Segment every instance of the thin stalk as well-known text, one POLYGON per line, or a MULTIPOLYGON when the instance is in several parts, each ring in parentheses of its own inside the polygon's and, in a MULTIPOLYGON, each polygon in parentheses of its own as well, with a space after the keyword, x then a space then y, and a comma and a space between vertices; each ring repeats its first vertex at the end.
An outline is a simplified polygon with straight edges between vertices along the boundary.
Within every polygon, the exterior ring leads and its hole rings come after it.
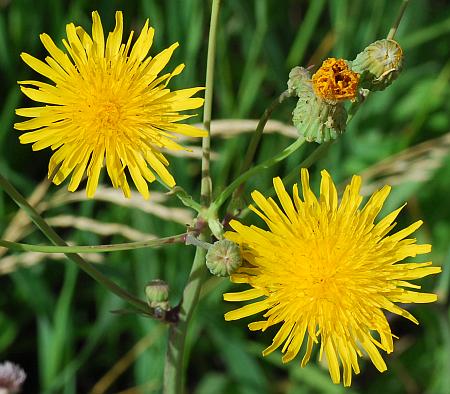
MULTIPOLYGON (((278 105, 282 103, 287 98, 290 96, 290 95, 287 89, 271 103, 266 109, 260 119, 254 133, 253 134, 250 142, 243 162, 241 166, 237 175, 242 174, 249 169, 252 163, 258 148, 262 139, 263 132, 266 125, 271 115, 278 105)), ((244 188, 245 182, 244 182, 233 192, 232 202, 238 199, 242 193, 244 188)))
POLYGON ((242 174, 249 169, 252 163, 257 150, 261 141, 264 129, 271 115, 278 105, 284 102, 286 98, 290 97, 288 90, 286 90, 276 98, 266 109, 260 119, 254 133, 253 134, 250 142, 242 165, 240 169, 238 174, 242 174))
POLYGON ((202 208, 200 203, 199 203, 192 198, 184 189, 179 186, 175 186, 171 191, 169 194, 175 194, 185 206, 189 207, 193 209, 198 213, 200 212, 202 208))
POLYGON ((175 195, 185 206, 194 209, 198 214, 202 209, 201 204, 200 204, 191 197, 182 187, 178 186, 176 186, 172 188, 168 187, 159 177, 157 177, 157 181, 165 188, 168 190, 167 196, 168 195, 175 195))
POLYGON ((398 12, 397 17, 387 36, 387 39, 393 39, 396 33, 405 11, 409 3, 409 0, 403 0, 398 12))
MULTIPOLYGON (((198 301, 201 288, 205 275, 205 260, 206 250, 201 247, 197 247, 195 256, 189 278, 183 293, 183 297, 180 309, 178 323, 170 325, 169 332, 168 346, 166 355, 164 375, 164 394, 180 394, 184 392, 184 357, 186 334, 195 307, 198 301)), ((204 241, 205 237, 201 235, 199 240, 204 241)))
POLYGON ((151 247, 158 247, 163 245, 177 243, 185 241, 186 233, 162 238, 142 241, 127 243, 122 243, 109 245, 75 246, 63 246, 41 245, 35 245, 8 241, 0 239, 0 246, 13 250, 20 251, 27 251, 45 253, 95 253, 119 251, 130 250, 151 247))
MULTIPOLYGON (((5 191, 28 216, 44 235, 54 244, 60 246, 68 246, 65 242, 47 223, 20 193, 0 174, 0 185, 5 191)), ((95 280, 106 287, 112 292, 138 309, 146 313, 149 313, 149 309, 146 303, 137 298, 130 293, 120 287, 115 283, 109 279, 87 262, 80 256, 74 253, 64 253, 70 260, 74 262, 83 270, 95 280)))
MULTIPOLYGON (((388 34, 386 38, 391 40, 394 39, 396 33, 403 16, 406 9, 409 4, 409 0, 403 0, 403 1, 397 13, 397 17, 388 34)), ((348 112, 347 126, 356 114, 360 108, 362 104, 366 102, 371 92, 369 90, 365 96, 363 101, 357 101, 352 104, 348 112)))
MULTIPOLYGON (((168 394, 181 394, 184 390, 184 362, 186 334, 194 311, 199 299, 200 291, 206 271, 205 258, 206 250, 197 245, 195 256, 187 284, 184 290, 177 323, 171 325, 169 329, 169 336, 165 364, 163 383, 163 393, 168 394)), ((216 40, 220 0, 213 0, 211 15, 208 48, 205 91, 204 115, 203 120, 204 126, 209 134, 203 139, 202 146, 203 153, 202 160, 201 203, 208 210, 212 197, 212 184, 210 176, 210 127, 213 95, 216 40)), ((210 236, 209 228, 205 227, 199 237, 200 241, 207 241, 210 236)))
POLYGON ((238 186, 249 179, 249 178, 257 173, 270 167, 280 162, 289 156, 296 151, 302 146, 305 141, 303 138, 299 138, 279 153, 271 158, 268 159, 262 163, 255 166, 251 168, 247 171, 238 177, 225 188, 211 205, 210 210, 217 211, 238 186))
POLYGON ((212 183, 210 175, 210 152, 211 140, 210 129, 212 109, 213 95, 215 60, 216 47, 217 23, 220 5, 220 0, 213 0, 209 35, 207 61, 204 110, 203 115, 203 123, 208 135, 202 139, 202 169, 201 192, 201 200, 203 206, 209 206, 212 196, 212 183))
POLYGON ((330 147, 334 141, 329 141, 319 145, 313 152, 297 166, 292 170, 291 170, 287 176, 283 178, 283 183, 290 183, 294 179, 298 178, 300 168, 308 168, 327 153, 330 147))

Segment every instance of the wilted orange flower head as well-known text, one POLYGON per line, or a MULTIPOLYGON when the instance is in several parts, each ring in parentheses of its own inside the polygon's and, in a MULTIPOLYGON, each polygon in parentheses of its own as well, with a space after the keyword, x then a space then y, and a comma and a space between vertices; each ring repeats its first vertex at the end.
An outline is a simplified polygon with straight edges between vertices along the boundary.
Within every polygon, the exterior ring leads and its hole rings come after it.
POLYGON ((336 102, 349 99, 350 100, 354 100, 357 94, 357 91, 360 75, 351 70, 345 60, 341 59, 330 58, 325 60, 322 65, 312 77, 312 82, 316 95, 322 99, 329 102, 336 102))

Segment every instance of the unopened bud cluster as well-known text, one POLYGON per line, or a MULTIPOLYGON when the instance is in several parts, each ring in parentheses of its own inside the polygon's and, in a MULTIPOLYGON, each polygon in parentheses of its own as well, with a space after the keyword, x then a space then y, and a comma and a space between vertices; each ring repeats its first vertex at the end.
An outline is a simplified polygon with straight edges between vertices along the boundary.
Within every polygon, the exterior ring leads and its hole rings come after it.
POLYGON ((401 48, 397 42, 385 39, 374 42, 357 55, 356 59, 352 62, 341 59, 330 58, 324 61, 320 68, 312 76, 309 70, 302 67, 296 67, 289 73, 288 90, 291 96, 298 96, 298 101, 293 113, 293 122, 299 133, 305 140, 320 143, 335 139, 338 135, 343 133, 346 128, 348 115, 345 106, 345 102, 354 102, 358 100, 364 90, 379 91, 384 89, 391 84, 401 71, 403 55, 401 48))

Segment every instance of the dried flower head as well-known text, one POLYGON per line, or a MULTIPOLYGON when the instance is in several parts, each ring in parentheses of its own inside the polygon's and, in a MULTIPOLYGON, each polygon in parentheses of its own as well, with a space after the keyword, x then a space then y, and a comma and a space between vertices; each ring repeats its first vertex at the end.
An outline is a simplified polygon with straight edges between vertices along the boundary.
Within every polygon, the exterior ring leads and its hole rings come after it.
POLYGON ((99 14, 93 11, 92 37, 82 28, 71 23, 66 26, 67 38, 63 42, 67 53, 58 48, 47 34, 42 34, 40 38, 49 55, 43 62, 26 53, 21 54, 23 61, 37 72, 53 82, 47 83, 36 81, 19 81, 22 91, 29 99, 45 104, 39 107, 17 109, 16 114, 32 119, 14 125, 17 130, 32 130, 20 136, 21 143, 33 143, 33 150, 39 150, 49 147, 55 151, 49 163, 49 176, 57 171, 53 181, 58 185, 72 173, 68 189, 75 192, 83 176, 87 172, 87 196, 93 197, 98 183, 101 170, 105 162, 108 174, 115 188, 121 188, 126 197, 130 196, 126 170, 144 199, 149 197, 148 182, 154 182, 156 173, 167 186, 174 187, 175 180, 166 167, 170 164, 161 152, 161 148, 180 150, 184 148, 175 142, 176 134, 198 137, 205 136, 205 131, 178 122, 191 117, 179 112, 201 107, 204 99, 191 97, 203 88, 198 87, 175 91, 168 90, 167 85, 171 78, 181 73, 185 65, 179 65, 171 72, 158 76, 168 62, 178 43, 172 45, 152 58, 147 55, 153 42, 154 31, 147 20, 137 40, 132 44, 133 31, 126 42, 122 44, 123 26, 122 12, 116 12, 116 24, 114 30, 105 38, 99 14))
POLYGON ((347 113, 343 101, 339 102, 331 102, 328 100, 324 100, 315 93, 309 70, 301 67, 294 67, 289 74, 288 87, 289 94, 298 96, 297 104, 292 114, 292 120, 300 135, 307 141, 312 141, 321 143, 336 139, 338 135, 342 134, 346 129, 347 113))
POLYGON ((417 291, 421 287, 409 281, 441 272, 441 268, 433 266, 431 262, 402 262, 406 258, 430 252, 431 244, 417 245, 415 238, 406 238, 423 224, 419 221, 400 231, 389 234, 395 225, 395 220, 402 208, 397 209, 376 223, 376 219, 391 189, 388 185, 374 193, 364 207, 360 207, 363 198, 360 194, 361 178, 354 175, 339 204, 336 188, 329 174, 323 170, 319 199, 310 189, 307 169, 302 169, 301 176, 303 199, 299 197, 297 183, 293 188, 293 199, 286 191, 280 178, 274 178, 274 186, 281 205, 256 191, 251 194, 258 207, 249 206, 269 226, 268 230, 234 221, 229 224, 236 232, 228 232, 224 235, 241 246, 245 263, 231 277, 232 282, 249 284, 251 289, 223 295, 227 301, 246 301, 251 303, 224 315, 226 320, 240 319, 265 311, 264 318, 249 325, 250 330, 265 330, 274 325, 281 325, 271 344, 262 354, 267 355, 282 346, 283 362, 289 362, 297 356, 306 337, 302 367, 308 363, 315 345, 320 345, 320 358, 325 354, 333 383, 340 383, 342 367, 344 386, 351 385, 352 373, 359 373, 358 358, 365 352, 379 371, 386 371, 386 365, 379 351, 393 352, 393 335, 383 310, 405 317, 418 325, 415 316, 395 303, 427 303, 436 301, 436 295, 417 291))
POLYGON ((323 62, 322 66, 320 67, 312 77, 312 83, 316 94, 322 99, 326 101, 335 103, 344 100, 353 100, 357 97, 359 78, 359 74, 351 70, 345 60, 341 59, 329 58, 323 62))

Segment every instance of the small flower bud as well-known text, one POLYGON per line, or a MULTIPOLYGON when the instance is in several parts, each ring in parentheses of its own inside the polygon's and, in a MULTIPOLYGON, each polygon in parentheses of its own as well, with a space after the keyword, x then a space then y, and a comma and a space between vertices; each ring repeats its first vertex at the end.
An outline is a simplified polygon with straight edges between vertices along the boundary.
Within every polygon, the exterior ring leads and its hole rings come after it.
POLYGON ((169 288, 166 282, 159 279, 156 279, 151 281, 147 284, 145 288, 145 292, 149 306, 156 309, 156 308, 161 309, 165 311, 170 309, 170 306, 168 302, 169 288))
POLYGON ((206 264, 210 272, 214 275, 224 277, 229 276, 241 266, 242 262, 242 258, 239 246, 230 240, 223 239, 215 242, 209 249, 206 255, 206 264))
POLYGON ((396 41, 388 39, 383 39, 375 42, 366 47, 362 52, 358 54, 356 58, 352 63, 352 69, 361 74, 361 86, 372 91, 378 91, 383 90, 393 82, 397 77, 402 69, 403 53, 402 49, 396 41))

